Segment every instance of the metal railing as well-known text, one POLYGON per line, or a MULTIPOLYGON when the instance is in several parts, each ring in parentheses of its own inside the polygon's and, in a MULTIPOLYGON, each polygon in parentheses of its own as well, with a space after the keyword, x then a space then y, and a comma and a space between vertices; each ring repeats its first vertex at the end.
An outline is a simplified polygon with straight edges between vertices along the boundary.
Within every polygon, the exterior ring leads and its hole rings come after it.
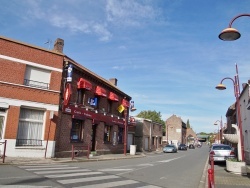
POLYGON ((210 168, 208 170, 208 188, 215 188, 215 184, 214 171, 214 163, 213 156, 210 155, 209 158, 210 164, 210 168))
POLYGON ((41 82, 25 79, 24 80, 24 85, 33 87, 38 88, 45 89, 49 89, 49 85, 50 84, 41 82))
POLYGON ((16 146, 42 146, 42 140, 32 139, 16 139, 16 146))
POLYGON ((7 140, 3 141, 5 142, 0 142, 0 145, 4 144, 4 146, 3 155, 0 155, 0 159, 1 157, 4 164, 5 160, 6 154, 5 156, 6 150, 7 140))

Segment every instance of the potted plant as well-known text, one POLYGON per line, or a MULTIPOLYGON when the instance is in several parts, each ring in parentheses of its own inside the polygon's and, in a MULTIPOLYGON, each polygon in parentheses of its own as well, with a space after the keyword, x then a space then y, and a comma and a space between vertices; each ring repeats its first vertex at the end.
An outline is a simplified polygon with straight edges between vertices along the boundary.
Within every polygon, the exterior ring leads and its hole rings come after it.
POLYGON ((242 161, 240 161, 236 158, 228 158, 226 161, 226 170, 230 172, 235 174, 239 174, 246 175, 247 173, 246 163, 242 161))

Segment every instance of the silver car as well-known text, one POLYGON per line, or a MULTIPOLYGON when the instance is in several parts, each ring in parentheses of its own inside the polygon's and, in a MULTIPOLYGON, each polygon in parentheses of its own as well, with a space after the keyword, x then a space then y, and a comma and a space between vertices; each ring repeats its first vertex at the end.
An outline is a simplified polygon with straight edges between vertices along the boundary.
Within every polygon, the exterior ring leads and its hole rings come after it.
POLYGON ((163 152, 166 153, 177 153, 177 147, 174 145, 167 145, 163 148, 163 152))
POLYGON ((226 161, 227 158, 235 158, 235 154, 233 148, 231 146, 223 144, 213 144, 211 147, 209 155, 210 155, 209 159, 209 163, 211 163, 211 158, 213 158, 214 162, 225 161, 226 161))

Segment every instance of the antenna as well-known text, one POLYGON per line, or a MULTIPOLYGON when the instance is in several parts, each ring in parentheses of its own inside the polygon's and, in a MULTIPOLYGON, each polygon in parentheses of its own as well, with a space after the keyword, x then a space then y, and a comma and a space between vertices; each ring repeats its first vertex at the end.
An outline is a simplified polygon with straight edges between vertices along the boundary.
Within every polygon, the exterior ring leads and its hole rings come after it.
POLYGON ((52 42, 49 38, 44 44, 48 44, 48 51, 50 48, 50 46, 52 42))

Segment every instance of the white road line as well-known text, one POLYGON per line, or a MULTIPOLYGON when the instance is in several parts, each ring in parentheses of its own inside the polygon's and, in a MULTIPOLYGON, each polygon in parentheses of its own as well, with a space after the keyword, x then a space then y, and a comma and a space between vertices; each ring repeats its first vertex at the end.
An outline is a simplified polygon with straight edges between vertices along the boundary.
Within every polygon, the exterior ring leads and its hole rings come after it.
POLYGON ((65 173, 80 172, 86 172, 91 170, 88 169, 75 169, 71 170, 61 170, 49 171, 35 172, 33 173, 42 175, 45 174, 50 174, 65 173))
POLYGON ((1 188, 52 188, 52 186, 36 186, 22 185, 0 185, 1 188))
POLYGON ((73 173, 67 174, 53 175, 45 175, 45 177, 50 178, 54 178, 69 177, 80 176, 89 175, 104 174, 101 172, 83 172, 81 173, 73 173))
POLYGON ((73 187, 76 188, 97 188, 95 187, 102 188, 108 188, 112 187, 126 185, 139 183, 137 181, 131 180, 123 180, 125 181, 120 181, 105 183, 103 183, 91 185, 82 186, 78 187, 73 187))
POLYGON ((172 161, 183 157, 176 157, 178 158, 167 159, 169 160, 158 161, 156 162, 164 163, 172 161))
POLYGON ((111 168, 109 169, 101 169, 97 171, 108 172, 113 172, 126 171, 130 171, 134 169, 119 169, 111 168))
POLYGON ((151 185, 145 185, 147 186, 136 187, 139 188, 160 188, 162 187, 151 185))
POLYGON ((78 183, 87 182, 101 180, 110 179, 121 178, 118 176, 112 175, 108 175, 106 176, 91 177, 83 178, 74 179, 64 180, 58 180, 57 182, 61 183, 62 184, 67 184, 78 183))
MULTIPOLYGON (((38 168, 26 169, 24 170, 31 171, 38 171, 42 170, 40 171, 47 170, 57 170, 62 169, 62 170, 66 168, 64 167, 65 168, 61 167, 59 168, 53 167, 51 168, 38 168)), ((76 168, 80 169, 77 167, 67 167, 67 169, 78 169, 76 168)))
POLYGON ((65 167, 69 165, 63 165, 57 164, 59 165, 54 165, 50 164, 52 165, 44 164, 46 165, 32 165, 18 166, 20 168, 38 168, 49 167, 53 167, 51 166, 56 167, 65 167))
POLYGON ((147 163, 145 164, 140 164, 136 166, 155 166, 153 164, 147 163))

